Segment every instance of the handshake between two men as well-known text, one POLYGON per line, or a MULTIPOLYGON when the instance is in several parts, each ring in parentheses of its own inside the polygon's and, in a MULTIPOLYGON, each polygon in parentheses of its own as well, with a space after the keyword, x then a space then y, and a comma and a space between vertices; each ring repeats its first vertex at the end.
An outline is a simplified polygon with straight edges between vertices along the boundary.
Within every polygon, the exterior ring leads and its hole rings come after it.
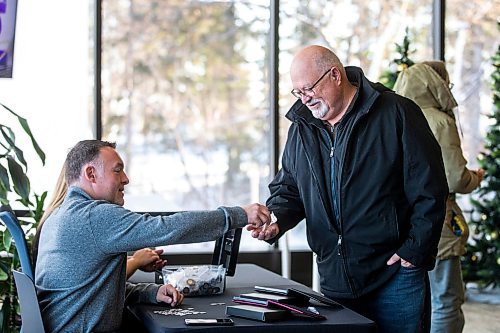
POLYGON ((248 217, 248 224, 246 227, 247 230, 251 232, 251 236, 260 240, 268 240, 274 238, 279 232, 279 227, 273 214, 269 210, 266 206, 256 203, 254 203, 243 207, 248 217))

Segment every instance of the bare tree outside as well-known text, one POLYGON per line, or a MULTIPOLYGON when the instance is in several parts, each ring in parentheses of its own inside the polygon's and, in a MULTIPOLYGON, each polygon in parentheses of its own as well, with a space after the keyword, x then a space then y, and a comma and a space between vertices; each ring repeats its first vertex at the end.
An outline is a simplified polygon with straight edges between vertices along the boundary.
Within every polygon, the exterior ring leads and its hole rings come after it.
MULTIPOLYGON (((103 1, 103 44, 102 79, 104 138, 117 141, 124 158, 131 181, 127 203, 132 210, 169 211, 212 208, 220 204, 239 205, 254 201, 265 201, 268 194, 267 185, 272 177, 269 166, 270 120, 268 93, 270 0, 123 0, 119 1, 103 1)), ((433 59, 431 24, 433 0, 379 0, 371 1, 359 0, 327 1, 281 0, 280 5, 279 56, 280 90, 280 145, 284 144, 289 123, 283 116, 295 100, 290 93, 289 67, 293 56, 301 47, 311 44, 325 45, 335 51, 345 65, 361 66, 370 80, 377 81, 396 55, 395 44, 401 43, 408 28, 413 52, 410 57, 416 62, 433 59)), ((496 20, 500 15, 498 1, 476 0, 448 0, 446 4, 446 60, 455 87, 453 91, 459 103, 458 117, 464 132, 463 146, 468 159, 473 165, 483 139, 484 117, 491 109, 488 75, 491 71, 488 61, 498 43, 496 20)), ((307 248, 302 228, 295 228, 296 239, 292 243, 307 248)))
POLYGON ((269 159, 267 152, 269 145, 269 110, 266 80, 267 37, 269 32, 269 10, 265 4, 230 1, 129 1, 107 1, 103 3, 103 96, 104 132, 107 139, 116 140, 124 154, 127 169, 133 181, 129 187, 132 195, 155 197, 153 207, 148 203, 150 210, 165 211, 212 208, 219 204, 242 204, 261 199, 259 187, 251 191, 252 184, 265 184, 269 178, 269 159))

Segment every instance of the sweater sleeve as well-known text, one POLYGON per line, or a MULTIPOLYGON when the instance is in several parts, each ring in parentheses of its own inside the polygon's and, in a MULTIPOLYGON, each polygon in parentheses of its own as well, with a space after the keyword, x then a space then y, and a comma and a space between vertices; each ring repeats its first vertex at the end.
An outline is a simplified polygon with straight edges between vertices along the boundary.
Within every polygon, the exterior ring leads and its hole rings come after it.
POLYGON ((243 209, 239 209, 239 207, 224 207, 222 206, 218 208, 223 211, 225 215, 226 221, 225 227, 224 229, 224 233, 232 229, 233 229, 244 227, 247 223, 248 225, 248 219, 244 210, 243 209))
POLYGON ((156 296, 161 285, 150 283, 143 283, 135 284, 127 282, 126 286, 125 305, 129 305, 139 303, 157 304, 156 296))
POLYGON ((215 240, 223 235, 227 230, 245 226, 247 222, 246 212, 240 207, 224 207, 211 211, 194 211, 182 212, 167 216, 152 216, 148 214, 140 214, 132 212, 120 206, 102 201, 94 201, 89 211, 90 216, 88 220, 92 235, 97 247, 105 254, 111 254, 137 250, 146 247, 203 242, 215 240))

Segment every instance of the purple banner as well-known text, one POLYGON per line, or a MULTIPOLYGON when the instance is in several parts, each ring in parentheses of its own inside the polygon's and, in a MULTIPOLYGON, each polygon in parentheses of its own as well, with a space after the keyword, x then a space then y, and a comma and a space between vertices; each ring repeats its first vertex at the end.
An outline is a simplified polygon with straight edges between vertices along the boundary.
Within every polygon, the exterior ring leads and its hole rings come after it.
POLYGON ((0 0, 0 78, 11 78, 13 65, 14 55, 15 25, 16 25, 17 0, 0 0))

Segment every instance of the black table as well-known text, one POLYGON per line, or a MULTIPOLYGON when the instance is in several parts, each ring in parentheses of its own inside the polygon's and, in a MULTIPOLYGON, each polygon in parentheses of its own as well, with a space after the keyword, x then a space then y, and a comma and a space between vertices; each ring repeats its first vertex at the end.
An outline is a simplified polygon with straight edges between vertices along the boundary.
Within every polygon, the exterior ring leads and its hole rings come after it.
MULTIPOLYGON (((128 307, 136 317, 142 321, 149 332, 159 333, 172 332, 188 332, 202 330, 206 332, 219 332, 223 331, 236 332, 251 332, 255 331, 262 332, 284 333, 301 332, 313 333, 320 332, 357 332, 361 333, 376 332, 376 327, 374 322, 346 308, 336 309, 315 303, 314 307, 323 315, 327 317, 327 320, 315 321, 297 318, 292 318, 288 320, 269 323, 257 321, 236 317, 230 317, 234 320, 235 326, 186 326, 183 320, 187 318, 224 318, 228 317, 225 313, 226 305, 237 305, 232 301, 232 297, 244 293, 252 292, 255 285, 283 288, 291 287, 309 292, 313 292, 310 288, 291 280, 286 279, 268 270, 253 264, 238 264, 235 277, 227 277, 227 286, 223 295, 195 297, 185 298, 183 304, 178 308, 195 312, 206 312, 191 315, 179 316, 172 314, 171 308, 167 306, 141 304, 128 307)), ((137 275, 132 278, 136 281, 150 282, 155 278, 151 275, 137 275)))

